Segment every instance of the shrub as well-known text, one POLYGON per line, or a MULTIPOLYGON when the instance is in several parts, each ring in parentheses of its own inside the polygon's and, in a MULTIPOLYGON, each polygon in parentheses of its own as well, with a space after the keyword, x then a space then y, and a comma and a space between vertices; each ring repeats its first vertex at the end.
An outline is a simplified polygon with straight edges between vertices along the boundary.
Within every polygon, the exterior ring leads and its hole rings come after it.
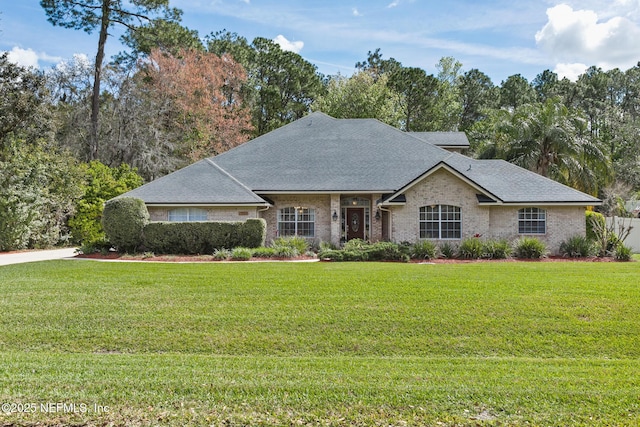
POLYGON ((502 239, 500 240, 488 240, 483 243, 483 257, 491 259, 505 259, 510 257, 512 252, 512 248, 510 244, 507 240, 502 239))
POLYGON ((237 247, 231 250, 231 259, 237 261, 245 261, 251 259, 252 255, 252 250, 251 248, 241 247, 237 247))
POLYGON ((227 249, 221 248, 219 249, 215 249, 213 253, 213 259, 219 261, 223 261, 229 259, 231 256, 231 251, 227 249))
POLYGON ((68 221, 74 241, 86 244, 105 242, 106 238, 101 222, 101 218, 105 201, 109 200, 143 184, 143 179, 136 171, 125 164, 112 168, 98 161, 94 161, 80 166, 85 176, 82 186, 83 194, 81 199, 77 201, 75 214, 68 221))
POLYGON ((522 237, 515 242, 514 249, 514 255, 518 258, 539 259, 544 257, 548 254, 547 248, 545 243, 535 238, 531 237, 522 237))
POLYGON ((466 259, 477 259, 482 257, 484 252, 483 249, 483 244, 481 240, 475 236, 471 238, 467 238, 462 241, 458 249, 458 257, 466 259))
POLYGON ((439 251, 443 258, 450 259, 455 258, 457 255, 458 249, 457 245, 454 244, 450 242, 443 242, 438 246, 439 251))
POLYGON ((271 247, 266 247, 262 247, 254 248, 252 252, 252 256, 258 258, 270 258, 274 257, 276 252, 275 248, 271 247))
POLYGON ((586 236, 588 240, 594 241, 598 240, 598 230, 606 229, 606 221, 604 215, 600 213, 593 211, 585 211, 586 219, 586 236))
POLYGON ((571 237, 567 240, 561 243, 559 250, 562 255, 568 257, 587 257, 592 256, 596 253, 596 249, 594 243, 585 236, 576 235, 571 237))
POLYGON ((213 253, 216 249, 241 247, 260 247, 259 243, 265 240, 266 227, 263 219, 251 219, 244 222, 151 222, 144 229, 144 244, 146 249, 165 254, 202 254, 213 253))
POLYGON ((296 248, 289 246, 277 246, 272 248, 274 251, 274 256, 280 258, 292 258, 296 257, 300 255, 296 248))
POLYGON ((426 240, 415 242, 410 248, 410 257, 413 259, 425 259, 427 260, 436 258, 438 253, 438 249, 436 245, 432 241, 426 240))
POLYGON ((617 261, 630 261, 632 257, 632 248, 623 244, 624 243, 619 243, 616 248, 614 254, 614 256, 617 261))
POLYGON ((335 250, 331 249, 321 250, 319 254, 319 258, 335 261, 402 261, 406 262, 409 261, 409 256, 401 250, 400 245, 390 242, 385 242, 369 243, 359 239, 355 239, 346 243, 343 250, 335 250))
POLYGON ((292 256, 295 256, 306 253, 309 248, 309 244, 306 239, 298 236, 290 236, 286 237, 280 237, 276 239, 272 242, 272 247, 279 248, 284 247, 294 249, 296 254, 292 256))
POLYGON ((109 242, 121 252, 131 251, 135 252, 143 245, 143 232, 145 227, 149 221, 149 214, 143 201, 135 198, 123 197, 109 200, 105 205, 102 217, 102 224, 109 242))
POLYGON ((322 249, 318 254, 319 258, 324 260, 333 261, 343 261, 344 259, 344 253, 342 250, 334 249, 322 249))
POLYGON ((241 223, 238 234, 239 245, 251 248, 257 248, 265 245, 266 235, 266 221, 261 218, 251 218, 241 223))

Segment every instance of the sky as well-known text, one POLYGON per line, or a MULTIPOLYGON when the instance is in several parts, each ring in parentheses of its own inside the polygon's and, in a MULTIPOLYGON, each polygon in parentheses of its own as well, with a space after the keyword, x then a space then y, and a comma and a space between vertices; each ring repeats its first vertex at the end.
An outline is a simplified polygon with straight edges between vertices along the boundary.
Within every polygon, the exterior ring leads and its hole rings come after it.
MULTIPOLYGON (((439 58, 450 56, 461 62, 463 72, 475 68, 486 73, 497 86, 510 75, 520 74, 530 81, 547 68, 574 81, 588 66, 595 65, 606 71, 613 68, 628 69, 640 62, 640 0, 298 0, 170 0, 170 5, 184 11, 182 25, 199 32, 200 37, 225 29, 251 40, 256 37, 272 38, 284 49, 297 52, 325 75, 352 75, 356 63, 367 59, 368 52, 379 48, 384 58, 394 58, 405 66, 418 67, 436 75, 439 58)), ((0 51, 8 51, 11 60, 22 65, 46 69, 79 55, 95 58, 98 35, 54 26, 48 22, 38 0, 0 0, 0 51)), ((118 41, 119 30, 115 29, 107 44, 107 58, 125 49, 118 41)))

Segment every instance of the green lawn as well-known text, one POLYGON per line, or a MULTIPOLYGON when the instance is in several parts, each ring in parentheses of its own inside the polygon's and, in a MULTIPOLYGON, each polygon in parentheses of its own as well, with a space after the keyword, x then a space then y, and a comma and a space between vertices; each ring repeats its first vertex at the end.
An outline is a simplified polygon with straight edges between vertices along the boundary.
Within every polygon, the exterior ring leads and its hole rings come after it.
POLYGON ((104 263, 89 261, 56 261, 0 267, 0 402, 9 413, 0 413, 0 423, 49 423, 159 425, 423 425, 638 425, 640 421, 640 263, 549 263, 527 262, 419 265, 391 263, 204 263, 188 264, 104 263))

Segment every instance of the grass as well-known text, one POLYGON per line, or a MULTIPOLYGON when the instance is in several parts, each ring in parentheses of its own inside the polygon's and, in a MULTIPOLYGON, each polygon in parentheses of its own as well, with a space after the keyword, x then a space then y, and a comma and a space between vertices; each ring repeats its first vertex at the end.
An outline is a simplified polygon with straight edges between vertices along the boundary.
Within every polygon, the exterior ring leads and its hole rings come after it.
POLYGON ((295 425, 299 424, 354 425, 637 425, 640 421, 640 268, 637 263, 492 263, 437 265, 382 263, 175 264, 115 263, 57 261, 0 267, 0 403, 36 403, 36 413, 0 414, 0 423, 109 423, 139 425, 295 425), (65 410, 45 413, 39 405, 45 403, 85 404, 75 414, 65 410))

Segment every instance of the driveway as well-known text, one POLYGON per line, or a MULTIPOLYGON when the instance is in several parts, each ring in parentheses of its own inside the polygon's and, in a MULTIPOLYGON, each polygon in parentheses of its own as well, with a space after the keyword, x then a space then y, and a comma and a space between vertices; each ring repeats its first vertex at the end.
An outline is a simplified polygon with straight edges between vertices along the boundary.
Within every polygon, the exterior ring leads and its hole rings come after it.
POLYGON ((28 251, 22 252, 0 253, 0 266, 14 264, 57 259, 72 257, 75 255, 76 248, 63 248, 63 249, 28 251))

